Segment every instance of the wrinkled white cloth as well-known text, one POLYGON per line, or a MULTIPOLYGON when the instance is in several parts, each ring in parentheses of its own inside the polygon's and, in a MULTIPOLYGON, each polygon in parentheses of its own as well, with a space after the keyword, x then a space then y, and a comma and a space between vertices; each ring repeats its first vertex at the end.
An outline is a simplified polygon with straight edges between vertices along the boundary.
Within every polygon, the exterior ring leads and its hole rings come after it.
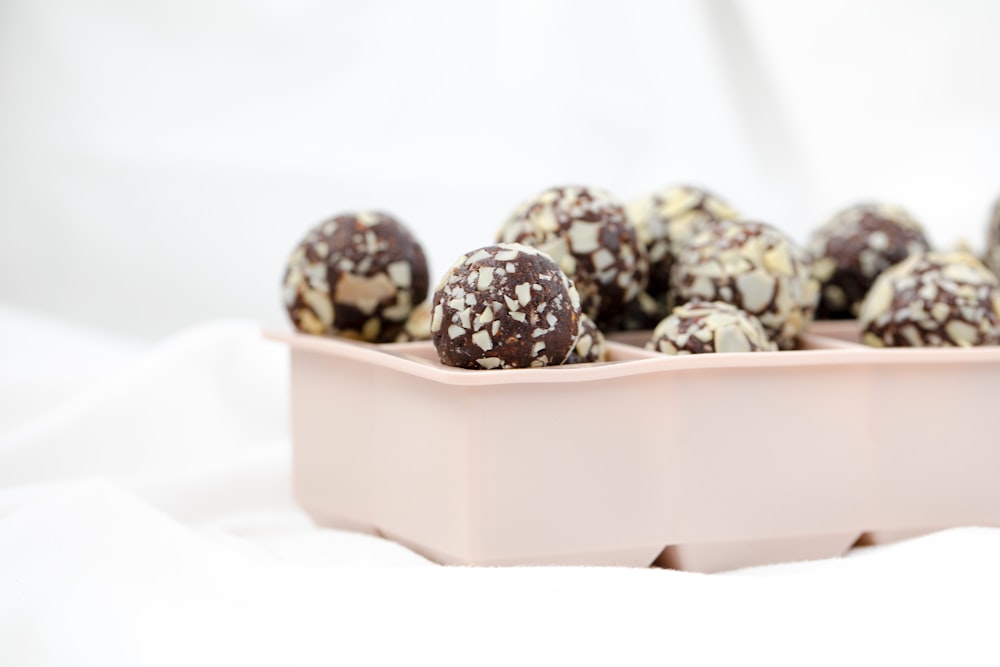
POLYGON ((1000 656, 1000 570, 1000 529, 955 529, 886 547, 857 550, 847 558, 767 567, 710 576, 669 571, 613 568, 442 568, 385 539, 314 527, 290 499, 286 349, 263 339, 255 323, 219 322, 192 328, 120 364, 122 369, 69 400, 0 431, 0 665, 351 665, 421 663, 475 665, 546 664, 636 664, 652 661, 691 664, 995 664, 1000 656))

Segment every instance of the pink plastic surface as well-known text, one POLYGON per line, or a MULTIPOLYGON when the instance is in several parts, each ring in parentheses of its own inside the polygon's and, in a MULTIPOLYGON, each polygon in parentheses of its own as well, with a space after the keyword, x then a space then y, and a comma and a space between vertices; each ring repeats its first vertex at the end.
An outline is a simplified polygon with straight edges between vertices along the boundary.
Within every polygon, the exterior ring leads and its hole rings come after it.
POLYGON ((375 345, 287 333, 268 333, 291 347, 294 486, 299 503, 320 524, 378 534, 397 541, 440 563, 488 565, 542 564, 662 566, 708 572, 768 563, 837 556, 859 541, 878 544, 954 525, 1000 525, 1000 446, 993 416, 1000 379, 1000 348, 878 350, 859 346, 854 322, 817 323, 797 351, 669 357, 642 349, 647 333, 622 334, 610 343, 610 362, 543 369, 472 371, 441 366, 430 343, 375 345))

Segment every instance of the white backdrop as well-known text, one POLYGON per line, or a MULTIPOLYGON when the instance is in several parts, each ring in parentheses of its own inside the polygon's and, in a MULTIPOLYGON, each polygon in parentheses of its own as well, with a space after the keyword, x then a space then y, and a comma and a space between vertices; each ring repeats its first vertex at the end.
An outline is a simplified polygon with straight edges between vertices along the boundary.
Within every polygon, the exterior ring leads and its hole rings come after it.
POLYGON ((900 202, 925 221, 936 244, 948 246, 963 238, 980 248, 988 208, 1000 189, 1000 46, 995 36, 1000 4, 986 0, 952 2, 861 0, 833 3, 762 1, 419 3, 392 1, 327 3, 316 0, 0 0, 0 299, 128 334, 154 338, 207 318, 238 316, 284 325, 277 288, 287 253, 307 228, 329 214, 366 207, 384 208, 407 222, 426 246, 435 276, 462 251, 489 241, 500 221, 518 201, 549 185, 567 182, 601 185, 627 199, 669 182, 690 181, 714 188, 749 216, 770 221, 802 239, 837 207, 871 196, 900 202))
POLYGON ((309 226, 338 211, 377 206, 396 213, 422 238, 436 275, 460 252, 486 242, 517 201, 553 183, 576 182, 605 186, 627 199, 673 181, 693 181, 713 188, 750 216, 774 222, 801 240, 834 209, 866 196, 898 201, 924 220, 939 246, 965 238, 980 247, 988 207, 1000 191, 1000 2, 865 0, 818 3, 759 1, 419 3, 300 0, 0 0, 0 665, 153 665, 394 664, 635 663, 662 654, 681 664, 993 664, 1000 653, 1000 528, 960 528, 835 559, 717 575, 609 568, 438 568, 385 539, 313 527, 294 504, 290 490, 286 349, 260 339, 258 323, 285 326, 278 288, 286 255, 309 226))

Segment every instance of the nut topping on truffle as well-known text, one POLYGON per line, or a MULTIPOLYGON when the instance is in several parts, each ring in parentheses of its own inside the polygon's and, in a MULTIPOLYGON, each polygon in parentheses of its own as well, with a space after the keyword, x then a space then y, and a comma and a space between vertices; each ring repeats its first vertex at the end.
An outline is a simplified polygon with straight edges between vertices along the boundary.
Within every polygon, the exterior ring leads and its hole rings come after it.
POLYGON ((882 204, 861 204, 839 212, 813 235, 808 248, 814 260, 813 274, 821 282, 821 299, 817 313, 819 318, 830 319, 856 317, 862 300, 879 274, 890 266, 914 254, 925 252, 930 249, 921 226, 903 208, 882 204))
POLYGON ((962 347, 1000 344, 1000 289, 997 278, 975 257, 965 252, 932 252, 926 254, 914 255, 883 272, 878 278, 861 305, 859 321, 865 343, 872 346, 957 346, 962 347))
POLYGON ((998 198, 993 209, 988 231, 986 259, 987 266, 1000 279, 1000 198, 998 198))
POLYGON ((721 302, 709 302, 693 301, 674 308, 672 314, 663 320, 654 331, 646 349, 673 355, 762 351, 774 351, 778 348, 770 339, 758 319, 733 305, 721 302))
POLYGON ((753 222, 720 221, 696 234, 684 245, 673 268, 673 279, 678 303, 696 299, 730 303, 757 317, 772 340, 784 350, 793 347, 796 336, 811 322, 818 297, 818 283, 810 276, 810 266, 803 252, 785 235, 770 225, 753 222))
POLYGON ((646 247, 650 263, 649 294, 658 298, 670 289, 670 271, 673 260, 686 240, 702 229, 704 225, 724 220, 734 220, 738 218, 737 212, 721 199, 708 191, 690 186, 669 186, 633 202, 628 207, 628 213, 636 228, 640 242, 646 247))
POLYGON ((605 191, 581 187, 560 187, 547 190, 521 205, 501 228, 497 236, 500 242, 520 243, 536 247, 550 255, 579 289, 584 311, 601 326, 621 316, 629 302, 646 286, 648 267, 644 249, 639 245, 634 228, 628 220, 621 204, 605 191))
POLYGON ((336 335, 375 342, 391 342, 401 331, 415 304, 425 299, 429 282, 426 260, 421 247, 402 224, 387 214, 376 212, 364 212, 356 214, 343 214, 326 221, 311 230, 290 256, 284 279, 283 298, 291 320, 300 332, 322 335, 336 335))
POLYGON ((579 325, 579 334, 576 342, 565 364, 589 363, 608 360, 608 353, 605 336, 591 319, 585 314, 581 314, 579 325))
POLYGON ((559 365, 565 363, 579 336, 580 301, 576 289, 552 258, 537 249, 518 244, 500 244, 481 248, 459 258, 438 284, 432 301, 431 328, 432 339, 441 361, 447 365, 471 369, 517 368, 559 365))

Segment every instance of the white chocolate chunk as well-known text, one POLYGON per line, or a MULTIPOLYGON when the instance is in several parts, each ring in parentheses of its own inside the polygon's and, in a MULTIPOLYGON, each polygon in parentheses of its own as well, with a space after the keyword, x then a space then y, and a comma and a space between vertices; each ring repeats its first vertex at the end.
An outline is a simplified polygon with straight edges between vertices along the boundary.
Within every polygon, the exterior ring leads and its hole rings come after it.
POLYGON ((398 286, 404 288, 409 288, 412 283, 412 271, 410 263, 406 261, 397 261, 391 263, 386 266, 386 270, 392 282, 398 286))
POLYGON ((971 325, 969 323, 957 320, 952 320, 944 326, 945 332, 952 340, 956 344, 962 346, 970 346, 976 342, 978 338, 978 328, 971 325))
POLYGON ((595 269, 599 272, 604 271, 614 266, 616 261, 614 255, 606 248, 602 247, 593 254, 593 262, 595 269))
POLYGON ((585 254, 593 252, 601 248, 599 240, 599 234, 601 227, 600 223, 594 222, 574 221, 568 231, 569 240, 574 253, 579 254, 585 254))
POLYGON ((531 285, 528 283, 520 283, 514 288, 518 303, 522 306, 527 305, 531 299, 531 285))
POLYGON ((492 283, 494 275, 494 267, 480 267, 477 283, 477 289, 480 291, 484 291, 488 289, 492 283))
POLYGON ((770 272, 785 276, 791 276, 795 273, 788 245, 782 243, 769 250, 764 253, 764 265, 770 272))
POLYGON ((318 335, 323 334, 325 330, 322 324, 310 310, 297 310, 298 320, 298 326, 304 332, 318 335))
POLYGON ((504 262, 517 259, 521 252, 515 248, 508 248, 495 253, 494 259, 499 262, 504 262))
POLYGON ((336 303, 352 305, 366 315, 373 313, 379 302, 392 297, 397 293, 397 288, 384 272, 371 277, 367 277, 346 273, 338 280, 334 297, 336 303))
POLYGON ((724 353, 747 352, 751 351, 750 343, 738 328, 733 326, 727 326, 715 331, 714 342, 714 348, 717 353, 724 353))
POLYGON ((461 261, 467 264, 472 264, 478 261, 491 258, 490 252, 484 248, 477 251, 471 255, 467 257, 463 257, 461 261))
POLYGON ((334 307, 331 302, 328 294, 312 290, 304 290, 302 294, 303 301, 310 307, 324 327, 328 328, 333 325, 334 317, 334 307))
POLYGON ((948 319, 950 315, 951 310, 947 304, 942 302, 936 302, 931 307, 930 313, 933 319, 940 323, 948 319))
POLYGON ((736 284, 742 296, 742 304, 745 310, 754 313, 758 313, 764 310, 773 298, 776 286, 774 277, 760 271, 755 271, 748 274, 740 275, 736 280, 736 284))
POLYGON ((369 341, 374 340, 377 338, 381 330, 381 322, 379 318, 375 317, 372 317, 366 320, 362 328, 362 338, 369 341))
POLYGON ((888 236, 884 231, 879 230, 871 233, 868 237, 868 244, 872 249, 883 252, 889 249, 890 240, 888 236))
POLYGON ((490 351, 493 347, 493 341, 487 330, 482 330, 472 334, 472 341, 484 351, 490 351))
POLYGON ((538 228, 546 232, 553 232, 559 229, 558 221, 552 209, 548 207, 541 207, 531 216, 538 228))
POLYGON ((443 307, 440 303, 435 306, 432 317, 431 326, 430 328, 432 332, 436 332, 440 330, 443 319, 443 307))

